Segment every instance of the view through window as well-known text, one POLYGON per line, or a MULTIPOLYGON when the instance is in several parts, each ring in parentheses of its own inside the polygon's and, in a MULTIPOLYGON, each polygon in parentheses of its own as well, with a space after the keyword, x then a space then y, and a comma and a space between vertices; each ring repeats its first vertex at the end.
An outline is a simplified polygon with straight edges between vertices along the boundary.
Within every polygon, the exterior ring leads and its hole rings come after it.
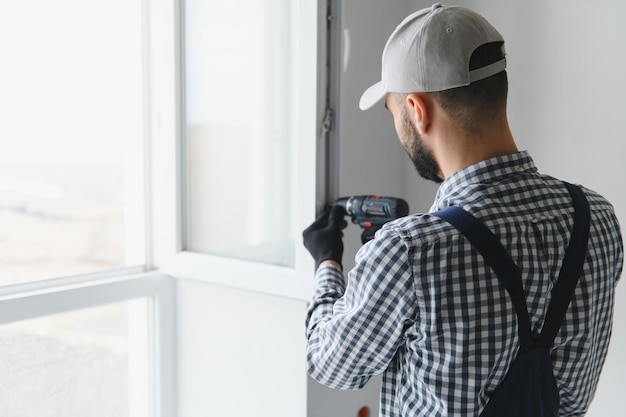
POLYGON ((147 410, 146 390, 137 387, 147 387, 146 354, 148 343, 145 322, 148 309, 146 298, 16 322, 0 326, 0 415, 17 417, 28 416, 103 417, 146 416, 146 413, 131 413, 131 410, 147 410))
POLYGON ((143 232, 142 85, 141 0, 21 0, 0 3, 0 48, 3 58, 0 82, 0 285, 82 273, 143 263, 143 232))
POLYGON ((291 0, 247 0, 236 2, 210 2, 199 0, 186 0, 185 5, 185 36, 184 48, 186 177, 184 202, 186 206, 185 250, 293 267, 295 261, 294 238, 294 164, 293 151, 297 138, 293 137, 292 126, 295 118, 293 81, 294 33, 291 0))

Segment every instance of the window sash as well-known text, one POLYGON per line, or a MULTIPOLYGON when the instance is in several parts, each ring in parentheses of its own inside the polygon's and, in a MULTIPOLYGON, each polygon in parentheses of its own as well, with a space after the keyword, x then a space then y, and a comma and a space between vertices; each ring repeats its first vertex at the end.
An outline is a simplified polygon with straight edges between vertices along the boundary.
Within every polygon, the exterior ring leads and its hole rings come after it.
MULTIPOLYGON (((151 134, 151 159, 159 168, 152 173, 153 184, 159 184, 151 190, 154 208, 152 221, 154 265, 166 274, 306 300, 311 297, 313 274, 313 261, 303 246, 300 238, 296 235, 294 267, 285 267, 184 251, 184 194, 183 109, 184 97, 181 62, 182 50, 182 10, 180 2, 173 0, 153 0, 151 6, 151 42, 149 57, 152 116, 149 130, 151 134), (174 40, 170 36, 171 32, 176 34, 174 40)), ((316 169, 317 129, 317 66, 318 3, 300 0, 292 8, 296 26, 293 66, 296 115, 291 134, 294 139, 292 159, 295 188, 295 231, 304 230, 315 217, 316 169)))

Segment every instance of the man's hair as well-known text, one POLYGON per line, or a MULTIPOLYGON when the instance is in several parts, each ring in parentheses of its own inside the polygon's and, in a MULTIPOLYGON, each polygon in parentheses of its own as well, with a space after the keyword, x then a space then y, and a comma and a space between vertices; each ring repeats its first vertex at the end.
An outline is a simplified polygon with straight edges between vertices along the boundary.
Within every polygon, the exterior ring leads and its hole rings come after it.
MULTIPOLYGON (((480 134, 482 126, 499 118, 505 116, 508 91, 508 78, 505 70, 490 77, 474 82, 469 85, 442 91, 429 93, 451 117, 456 128, 470 135, 476 135, 480 134)), ((502 49, 502 42, 496 42, 483 45, 477 48, 472 55, 469 65, 471 70, 485 66, 500 60, 504 57, 502 49)))

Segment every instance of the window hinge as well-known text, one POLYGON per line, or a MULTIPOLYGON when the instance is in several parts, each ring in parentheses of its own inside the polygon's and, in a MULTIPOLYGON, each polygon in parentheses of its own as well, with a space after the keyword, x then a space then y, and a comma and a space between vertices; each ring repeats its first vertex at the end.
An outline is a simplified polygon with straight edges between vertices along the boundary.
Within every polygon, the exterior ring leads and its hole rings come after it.
POLYGON ((332 124, 333 114, 331 107, 327 107, 324 113, 324 117, 322 123, 322 129, 321 133, 323 137, 324 136, 326 135, 330 132, 332 128, 332 124))

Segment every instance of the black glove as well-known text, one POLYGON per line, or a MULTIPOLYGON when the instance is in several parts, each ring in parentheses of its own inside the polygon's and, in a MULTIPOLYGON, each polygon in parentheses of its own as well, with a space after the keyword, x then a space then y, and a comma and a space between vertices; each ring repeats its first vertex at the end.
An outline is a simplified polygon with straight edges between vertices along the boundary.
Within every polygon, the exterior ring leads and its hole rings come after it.
POLYGON ((344 218, 346 213, 344 208, 335 204, 331 209, 327 210, 314 221, 303 233, 304 246, 308 249, 315 261, 316 269, 319 267, 320 263, 326 260, 333 260, 341 265, 344 246, 342 240, 343 234, 342 230, 347 226, 347 222, 344 218))

